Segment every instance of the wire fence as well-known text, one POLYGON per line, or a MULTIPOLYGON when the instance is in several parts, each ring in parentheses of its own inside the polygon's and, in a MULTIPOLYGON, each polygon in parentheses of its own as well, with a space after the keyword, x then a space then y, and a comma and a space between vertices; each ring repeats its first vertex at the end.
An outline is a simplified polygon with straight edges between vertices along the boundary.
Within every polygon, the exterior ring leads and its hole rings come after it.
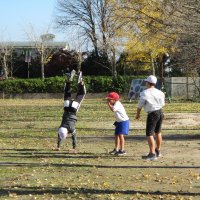
POLYGON ((165 78, 163 85, 165 88, 166 93, 169 97, 174 98, 181 98, 189 100, 190 99, 198 98, 200 95, 200 78, 198 77, 172 77, 168 78, 165 78))
MULTIPOLYGON (((183 99, 187 99, 187 100, 196 98, 200 98, 200 78, 198 77, 166 77, 168 78, 164 78, 164 80, 158 80, 158 82, 156 86, 156 88, 160 89, 165 93, 166 97, 170 102, 171 100, 172 99, 177 99, 175 98, 183 99)), ((144 79, 133 79, 131 83, 130 89, 129 91, 128 98, 131 100, 138 99, 140 94, 146 87, 144 79)))

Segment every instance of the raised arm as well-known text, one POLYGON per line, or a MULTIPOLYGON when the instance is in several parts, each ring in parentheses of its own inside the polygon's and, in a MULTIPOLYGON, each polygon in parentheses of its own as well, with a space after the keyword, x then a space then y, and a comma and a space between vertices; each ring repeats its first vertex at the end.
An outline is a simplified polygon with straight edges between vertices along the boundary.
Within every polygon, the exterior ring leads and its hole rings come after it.
POLYGON ((107 100, 107 104, 109 108, 112 112, 114 112, 114 108, 112 104, 111 104, 109 100, 107 100))

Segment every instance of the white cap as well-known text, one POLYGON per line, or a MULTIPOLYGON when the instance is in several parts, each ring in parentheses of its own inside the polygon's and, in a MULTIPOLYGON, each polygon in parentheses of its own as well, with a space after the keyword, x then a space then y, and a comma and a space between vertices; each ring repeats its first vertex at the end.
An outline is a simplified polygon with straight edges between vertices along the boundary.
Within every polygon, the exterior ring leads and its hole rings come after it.
POLYGON ((67 128, 61 127, 60 127, 58 131, 59 135, 61 140, 66 139, 68 132, 67 128))
POLYGON ((151 75, 148 77, 146 77, 148 78, 144 80, 148 82, 150 83, 155 84, 157 83, 157 78, 155 76, 151 75))

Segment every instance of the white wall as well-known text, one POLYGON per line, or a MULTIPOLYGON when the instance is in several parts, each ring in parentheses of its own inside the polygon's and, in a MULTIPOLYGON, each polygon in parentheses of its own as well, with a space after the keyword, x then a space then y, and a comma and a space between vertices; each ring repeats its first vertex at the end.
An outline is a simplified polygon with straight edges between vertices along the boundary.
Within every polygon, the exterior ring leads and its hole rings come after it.
POLYGON ((195 96, 199 96, 197 86, 199 89, 200 85, 200 78, 198 77, 171 77, 169 78, 165 78, 165 83, 166 89, 169 94, 172 98, 174 97, 191 98, 195 96))

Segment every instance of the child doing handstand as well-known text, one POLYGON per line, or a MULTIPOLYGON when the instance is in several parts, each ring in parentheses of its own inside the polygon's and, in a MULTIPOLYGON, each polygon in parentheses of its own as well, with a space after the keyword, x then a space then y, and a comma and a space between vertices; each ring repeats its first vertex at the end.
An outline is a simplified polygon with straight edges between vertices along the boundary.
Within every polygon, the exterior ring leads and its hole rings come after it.
POLYGON ((86 89, 83 81, 82 80, 81 73, 80 71, 79 75, 77 93, 75 99, 72 99, 71 94, 71 84, 72 78, 66 81, 64 89, 64 112, 62 117, 62 121, 58 131, 58 135, 57 150, 60 150, 61 142, 66 138, 68 134, 71 134, 72 140, 72 148, 73 146, 72 152, 76 152, 77 139, 76 138, 76 131, 75 126, 77 121, 77 117, 76 114, 78 111, 80 107, 81 103, 84 98, 86 93, 86 89))

